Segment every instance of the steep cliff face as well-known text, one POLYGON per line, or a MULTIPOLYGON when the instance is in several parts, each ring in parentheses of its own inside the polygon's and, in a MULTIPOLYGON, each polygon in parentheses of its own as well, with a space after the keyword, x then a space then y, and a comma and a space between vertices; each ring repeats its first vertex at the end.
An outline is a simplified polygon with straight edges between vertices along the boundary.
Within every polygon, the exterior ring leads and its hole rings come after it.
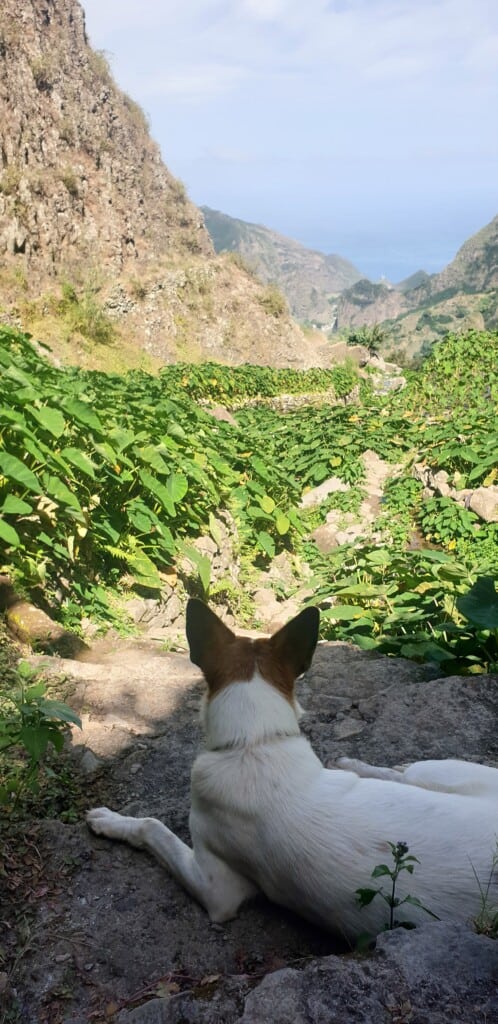
POLYGON ((312 348, 283 310, 276 316, 266 310, 264 287, 239 268, 215 256, 201 213, 188 199, 182 184, 171 175, 150 135, 142 109, 115 86, 104 55, 91 49, 85 33, 84 11, 76 0, 2 0, 0 15, 0 118, 2 123, 0 185, 0 300, 5 314, 46 333, 60 355, 85 359, 85 341, 75 347, 56 334, 54 313, 62 282, 70 283, 76 294, 91 293, 105 315, 112 317, 124 346, 140 348, 160 361, 205 355, 229 361, 313 362, 312 348))
POLYGON ((2 159, 0 241, 4 252, 25 253, 33 270, 38 264, 54 272, 65 258, 99 260, 103 266, 120 269, 136 260, 149 261, 170 253, 210 253, 211 245, 199 211, 187 200, 183 189, 163 164, 159 150, 149 136, 146 120, 139 107, 114 85, 104 56, 91 50, 86 39, 83 10, 74 0, 3 0, 0 18, 1 51, 0 90, 2 105, 2 159))

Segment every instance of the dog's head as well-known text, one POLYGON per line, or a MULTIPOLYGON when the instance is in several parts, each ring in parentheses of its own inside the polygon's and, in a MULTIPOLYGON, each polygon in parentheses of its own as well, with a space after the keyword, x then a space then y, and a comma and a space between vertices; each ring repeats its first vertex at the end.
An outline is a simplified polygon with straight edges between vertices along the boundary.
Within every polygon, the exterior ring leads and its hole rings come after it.
POLYGON ((276 633, 267 639, 251 639, 235 635, 206 604, 196 599, 190 599, 187 606, 186 629, 191 661, 202 669, 208 688, 208 699, 212 699, 221 690, 233 683, 251 681, 257 674, 276 689, 294 706, 294 684, 296 679, 309 668, 318 639, 319 611, 314 607, 306 608, 276 633))

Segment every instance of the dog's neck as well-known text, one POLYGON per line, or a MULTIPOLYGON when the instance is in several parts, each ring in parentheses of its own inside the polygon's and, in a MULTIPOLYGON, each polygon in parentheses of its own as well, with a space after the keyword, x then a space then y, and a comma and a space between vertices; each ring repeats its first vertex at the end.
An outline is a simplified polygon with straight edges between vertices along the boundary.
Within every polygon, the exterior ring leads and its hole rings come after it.
POLYGON ((245 682, 235 682, 227 686, 211 699, 203 702, 202 715, 206 737, 206 749, 214 751, 220 751, 230 749, 240 749, 272 741, 280 738, 300 735, 298 720, 301 710, 296 701, 292 705, 269 683, 256 673, 252 680, 245 682))

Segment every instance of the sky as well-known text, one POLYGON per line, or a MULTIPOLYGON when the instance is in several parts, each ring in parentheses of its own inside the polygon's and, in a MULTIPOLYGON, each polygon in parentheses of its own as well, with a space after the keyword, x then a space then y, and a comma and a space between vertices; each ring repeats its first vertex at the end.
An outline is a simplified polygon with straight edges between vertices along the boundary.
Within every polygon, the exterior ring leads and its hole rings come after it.
POLYGON ((433 273, 449 263, 464 240, 498 215, 498 5, 496 0, 155 0, 82 0, 90 43, 108 56, 115 79, 145 110, 167 167, 183 181, 192 200, 239 218, 265 225, 312 248, 349 258, 366 276, 397 281, 422 268, 433 273))

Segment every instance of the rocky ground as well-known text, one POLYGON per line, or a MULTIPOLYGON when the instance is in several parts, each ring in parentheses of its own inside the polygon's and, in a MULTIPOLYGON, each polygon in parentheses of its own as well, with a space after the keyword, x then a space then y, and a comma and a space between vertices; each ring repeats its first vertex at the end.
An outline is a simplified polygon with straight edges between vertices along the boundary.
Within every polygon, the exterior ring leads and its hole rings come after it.
MULTIPOLYGON (((82 820, 69 824, 54 820, 39 823, 22 838, 25 865, 36 865, 36 883, 28 887, 6 873, 7 890, 14 900, 26 899, 30 911, 9 982, 4 978, 4 1002, 18 1008, 4 1011, 3 1021, 19 1020, 29 1024, 100 1024, 106 1020, 126 1024, 300 1022, 350 1021, 398 1024, 444 1024, 498 1021, 498 944, 470 930, 432 922, 413 932, 386 933, 369 956, 352 955, 332 937, 260 899, 244 908, 238 919, 223 926, 211 926, 204 911, 146 854, 89 834, 82 820)), ((105 802, 117 810, 162 817, 183 839, 188 839, 189 771, 201 741, 197 715, 202 689, 201 678, 184 653, 167 653, 151 639, 99 644, 76 660, 36 656, 35 663, 53 676, 62 673, 71 680, 70 704, 81 714, 84 729, 73 733, 70 752, 82 777, 87 806, 105 802)), ((307 711, 303 729, 325 763, 345 755, 389 765, 424 757, 456 756, 498 765, 498 677, 433 679, 429 669, 357 650, 345 644, 323 643, 318 647, 312 668, 299 685, 299 697, 307 711)), ((2 915, 6 942, 10 941, 7 911, 2 915)), ((13 902, 9 909, 12 920, 21 908, 13 902)))

